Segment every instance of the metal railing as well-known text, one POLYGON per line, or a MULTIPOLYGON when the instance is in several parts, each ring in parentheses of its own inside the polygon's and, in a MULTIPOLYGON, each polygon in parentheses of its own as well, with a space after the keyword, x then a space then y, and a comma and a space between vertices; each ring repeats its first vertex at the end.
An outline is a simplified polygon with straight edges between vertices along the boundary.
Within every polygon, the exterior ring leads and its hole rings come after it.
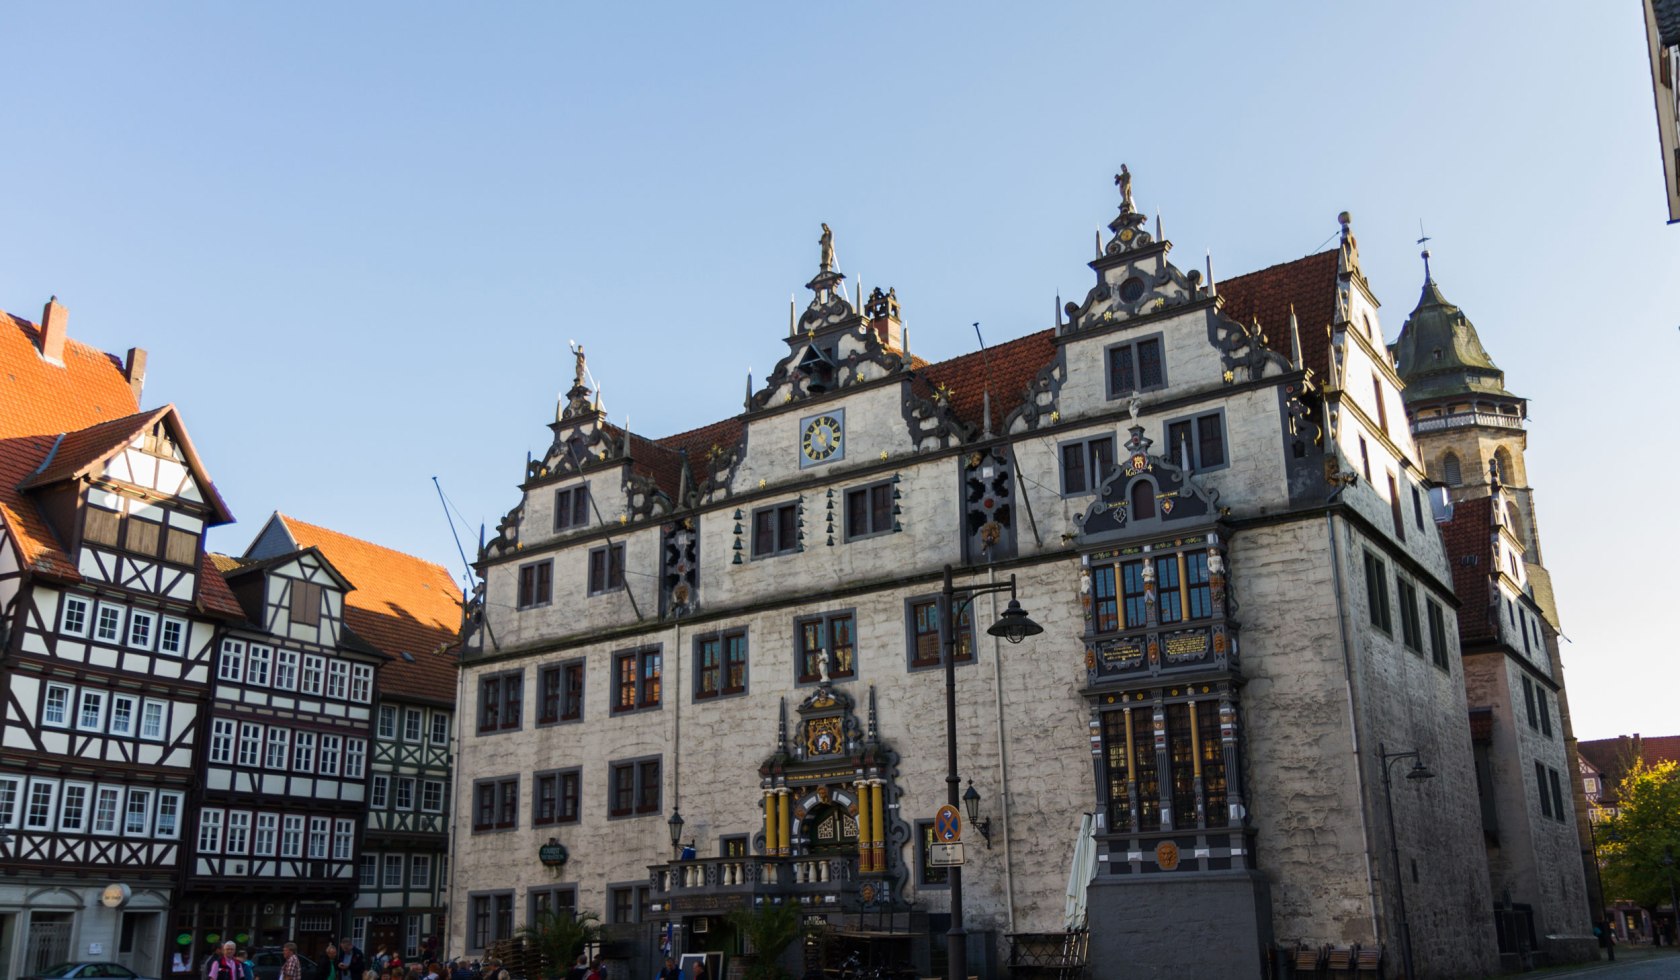
POLYGON ((1418 419, 1413 425, 1413 432, 1418 433, 1443 430, 1456 427, 1483 426, 1517 429, 1522 427, 1522 421, 1519 417, 1487 412, 1467 412, 1441 416, 1434 416, 1418 419))

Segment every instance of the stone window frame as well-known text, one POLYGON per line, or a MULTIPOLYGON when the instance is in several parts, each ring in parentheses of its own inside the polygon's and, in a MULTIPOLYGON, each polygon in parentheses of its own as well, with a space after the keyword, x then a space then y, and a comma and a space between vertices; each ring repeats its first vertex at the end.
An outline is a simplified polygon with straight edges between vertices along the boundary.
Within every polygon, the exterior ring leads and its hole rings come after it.
POLYGON ((644 885, 643 881, 631 881, 609 882, 606 887, 606 919, 608 925, 635 924, 641 920, 641 912, 636 898, 638 888, 644 885), (622 898, 627 900, 626 916, 621 917, 617 901, 622 898))
POLYGON ((840 492, 841 510, 842 540, 847 543, 874 538, 893 533, 896 520, 892 510, 897 504, 891 494, 894 484, 891 477, 867 482, 856 486, 846 488, 840 492), (851 519, 851 502, 855 495, 862 495, 865 503, 866 523, 872 525, 863 531, 854 531, 851 519), (878 492, 886 493, 887 509, 885 515, 885 526, 879 527, 874 526, 874 510, 871 497, 878 492))
POLYGON ((1118 447, 1116 434, 1111 431, 1058 441, 1056 449, 1056 460, 1059 494, 1065 499, 1090 496, 1099 491, 1107 473, 1098 473, 1092 453, 1093 446, 1102 442, 1108 446, 1108 466, 1112 468, 1115 464, 1118 447), (1086 487, 1075 490, 1069 488, 1066 461, 1066 451, 1073 446, 1080 447, 1081 458, 1086 474, 1086 487))
POLYGON ((861 675, 858 627, 858 619, 855 606, 794 617, 791 644, 795 687, 814 686, 820 684, 820 672, 807 675, 802 672, 804 652, 802 640, 804 627, 807 623, 819 621, 823 622, 825 642, 831 638, 832 621, 839 619, 849 619, 851 623, 852 666, 850 672, 843 675, 831 667, 831 682, 854 681, 861 675))
POLYGON ((584 701, 587 689, 586 658, 578 657, 550 664, 541 665, 538 670, 536 727, 541 728, 581 722, 584 718, 584 701), (547 713, 547 697, 545 686, 550 675, 557 677, 555 713, 551 718, 547 713), (573 668, 580 672, 582 680, 574 703, 568 696, 567 682, 568 674, 573 668))
POLYGON ((609 820, 625 820, 659 815, 662 807, 664 770, 662 755, 653 754, 612 760, 608 763, 607 812, 609 820), (616 792, 620 773, 629 772, 631 798, 629 807, 622 810, 616 809, 616 792), (646 800, 642 791, 644 784, 644 770, 650 763, 657 768, 658 778, 655 782, 655 798, 651 801, 646 800))
POLYGON ((1430 639, 1431 659, 1435 666, 1450 673, 1450 659, 1451 649, 1445 622, 1443 606, 1431 596, 1426 595, 1425 599, 1427 627, 1430 639))
MULTIPOLYGON (((478 716, 474 732, 480 736, 495 735, 522 730, 524 722, 523 700, 524 688, 523 680, 524 672, 523 667, 481 674, 478 678, 476 705, 478 716), (486 686, 492 681, 497 685, 496 702, 496 722, 488 727, 485 722, 486 686), (519 692, 517 698, 510 700, 506 680, 518 677, 519 692), (507 720, 509 705, 514 707, 514 718, 511 722, 507 720)), ((405 717, 404 722, 405 741, 407 728, 405 717)))
POLYGON ((1164 332, 1158 331, 1153 333, 1136 335, 1104 346, 1102 359, 1106 400, 1111 401, 1128 398, 1136 394, 1165 389, 1170 385, 1164 332), (1128 349, 1134 380, 1140 372, 1135 348, 1153 339, 1160 347, 1160 383, 1145 387, 1141 386, 1122 391, 1116 389, 1113 367, 1115 354, 1120 349, 1128 349))
POLYGON ((1363 552, 1363 564, 1368 604, 1368 618, 1370 626, 1388 637, 1393 637, 1393 617, 1386 565, 1378 555, 1368 547, 1363 552))
POLYGON ((576 885, 560 885, 562 886, 530 887, 527 892, 527 924, 535 925, 541 911, 556 911, 560 909, 572 909, 575 915, 577 907, 577 896, 578 890, 576 885), (539 900, 546 896, 549 900, 545 908, 539 904, 539 900), (566 896, 567 901, 561 901, 561 896, 566 896))
POLYGON ((585 574, 586 594, 589 598, 626 590, 627 547, 623 541, 609 541, 602 545, 588 550, 585 574), (600 573, 597 578, 596 572, 598 564, 600 573))
POLYGON ((515 774, 474 779, 472 785, 472 796, 470 801, 471 833, 475 835, 513 832, 519 830, 518 809, 519 776, 515 774), (479 803, 481 791, 488 787, 492 794, 492 813, 490 821, 481 823, 479 819, 479 803), (511 813, 511 819, 506 822, 500 821, 500 813, 511 813), (507 805, 508 784, 511 784, 512 806, 507 805))
POLYGON ((557 533, 582 529, 589 525, 590 494, 588 482, 582 482, 574 485, 556 490, 554 500, 553 530, 557 533), (580 507, 583 511, 582 518, 578 518, 577 511, 580 507))
POLYGON ((1162 444, 1166 451, 1160 455, 1176 466, 1179 462, 1178 447, 1171 439, 1172 428, 1179 424, 1190 424, 1191 437, 1190 443, 1193 456, 1191 469, 1197 473, 1217 472, 1231 467, 1231 443, 1225 408, 1221 406, 1210 410, 1193 412, 1168 418, 1161 422, 1162 444), (1202 418, 1217 416, 1220 434, 1223 462, 1213 466, 1204 466, 1202 462, 1203 452, 1199 424, 1202 418))
POLYGON ((658 643, 615 652, 612 656, 611 701, 610 715, 624 715, 645 711, 657 711, 663 708, 666 683, 663 660, 663 645, 658 643), (622 664, 628 660, 635 664, 634 682, 635 697, 633 704, 627 706, 622 704, 620 699, 623 692, 622 675, 622 664), (657 695, 650 701, 648 693, 649 684, 644 660, 650 656, 658 657, 660 662, 657 695))
POLYGON ((803 505, 796 499, 753 508, 749 513, 748 538, 748 554, 750 560, 763 560, 798 553, 800 549, 800 523, 803 517, 803 505), (790 540, 782 541, 779 516, 772 519, 771 529, 774 539, 768 549, 760 551, 759 546, 758 522, 760 514, 769 513, 778 515, 784 510, 790 510, 793 515, 793 530, 790 540))
POLYGON ((750 691, 751 654, 748 629, 745 625, 696 635, 692 644, 693 702, 714 701, 744 696, 750 691), (701 687, 701 647, 704 642, 718 642, 718 685, 716 691, 704 692, 701 687), (729 662, 727 656, 727 640, 737 637, 741 640, 742 652, 742 683, 737 687, 730 687, 727 682, 729 662))
POLYGON ((522 610, 546 607, 553 603, 553 578, 554 562, 551 557, 519 564, 517 571, 516 610, 522 610))
POLYGON ((580 822, 582 813, 581 790, 582 768, 578 766, 542 770, 533 773, 532 807, 531 822, 533 827, 549 827, 580 822), (547 779, 554 779, 554 815, 544 820, 540 815, 538 809, 542 797, 541 782, 547 779), (565 789, 569 780, 575 796, 571 816, 564 816, 565 789))
POLYGON ((468 891, 467 926, 466 940, 469 952, 482 952, 491 944, 501 939, 512 938, 512 904, 515 894, 513 889, 497 889, 482 891, 468 891), (497 899, 507 898, 509 911, 509 935, 504 937, 497 936, 497 899), (477 921, 479 902, 487 903, 488 914, 487 929, 482 933, 477 921))
MULTIPOLYGON (((944 663, 945 629, 947 618, 942 594, 933 593, 907 597, 904 601, 904 623, 906 654, 906 670, 911 673, 943 669, 944 663), (939 654, 932 662, 918 662, 916 642, 919 634, 916 628, 916 609, 930 603, 934 605, 938 614, 939 654)), ((966 626, 969 641, 968 654, 964 657, 959 644, 955 665, 958 669, 977 663, 978 633, 975 627, 973 601, 962 608, 968 619, 966 626)), ((959 624, 960 631, 964 624, 959 624)))

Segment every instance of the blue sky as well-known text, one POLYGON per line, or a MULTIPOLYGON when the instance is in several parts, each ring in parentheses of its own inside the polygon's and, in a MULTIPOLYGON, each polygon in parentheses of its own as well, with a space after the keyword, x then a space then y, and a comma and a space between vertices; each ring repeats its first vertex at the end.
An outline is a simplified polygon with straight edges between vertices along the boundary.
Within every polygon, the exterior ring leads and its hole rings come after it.
POLYGON ((1054 296, 1083 294, 1093 230, 1114 213, 1113 171, 1129 163, 1140 208, 1161 211, 1179 263, 1232 276, 1320 249, 1349 209, 1391 341, 1418 296, 1418 221, 1428 228, 1438 283, 1473 319, 1513 390, 1531 397, 1529 471, 1564 620, 1568 677, 1579 736, 1672 732, 1680 668, 1656 614, 1678 522, 1656 496, 1677 477, 1669 398, 1680 308, 1680 227, 1665 227, 1657 142, 1638 2, 1596 5, 1414 3, 1272 10, 1270 5, 1123 5, 10 4, 0 14, 9 64, 0 109, 9 148, 0 158, 0 307, 35 318, 49 293, 67 303, 72 336, 107 349, 151 351, 146 403, 177 402, 239 522, 211 542, 237 552, 275 508, 461 568, 431 477, 475 526, 514 505, 526 451, 545 447, 556 394, 570 379, 569 338, 585 342, 612 415, 653 437, 737 413, 748 368, 762 377, 780 349, 788 296, 814 272, 819 222, 831 224, 844 270, 869 285, 897 286, 917 354, 935 359, 971 350, 976 319, 993 343, 1048 325, 1054 296))

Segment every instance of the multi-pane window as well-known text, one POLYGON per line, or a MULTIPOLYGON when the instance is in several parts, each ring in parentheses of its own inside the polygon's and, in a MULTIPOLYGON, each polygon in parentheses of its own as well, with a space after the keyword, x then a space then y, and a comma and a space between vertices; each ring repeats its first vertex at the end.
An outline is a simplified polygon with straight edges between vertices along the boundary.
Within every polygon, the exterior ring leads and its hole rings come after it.
POLYGON ((1364 554, 1364 567, 1368 598, 1369 612, 1371 625, 1385 632, 1392 632, 1392 622, 1385 566, 1373 552, 1366 550, 1364 554))
POLYGON ((361 779, 364 775, 366 759, 366 740, 362 738, 350 738, 345 741, 344 768, 344 776, 349 779, 361 779))
POLYGON ((371 702, 373 685, 373 666, 365 664, 353 664, 351 668, 350 690, 349 698, 353 703, 364 704, 371 702))
POLYGON ((54 781, 31 780, 24 818, 24 826, 29 829, 47 830, 52 828, 54 818, 58 784, 54 781))
POLYGON ((659 756, 642 759, 611 763, 609 770, 609 815, 614 817, 641 814, 658 813, 660 808, 661 762, 659 756))
POLYGON ((134 609, 130 614, 128 646, 138 649, 150 649, 155 631, 156 616, 152 613, 134 609))
POLYGON ((416 778, 412 777, 400 776, 396 778, 395 808, 400 810, 409 811, 413 810, 415 801, 416 778))
POLYGON ((868 486, 846 490, 845 495, 845 538, 849 540, 891 532, 894 528, 895 509, 894 486, 892 482, 886 481, 868 486))
POLYGON ((1436 666, 1445 669, 1449 667, 1449 650, 1443 610, 1441 605, 1431 598, 1426 598, 1427 619, 1432 659, 1436 666))
POLYGON ((281 649, 276 652, 275 656, 274 679, 274 688, 281 690, 292 690, 297 687, 299 668, 299 654, 295 651, 281 649))
POLYGON ((164 736, 166 709, 165 702, 148 699, 142 702, 139 735, 142 739, 153 740, 162 740, 164 736))
POLYGON ((220 852, 222 844, 222 834, 224 814, 223 810, 206 808, 199 811, 197 850, 201 853, 213 854, 220 852))
POLYGON ((233 759, 233 743, 235 732, 235 723, 228 719, 213 719, 212 724, 209 751, 209 761, 213 764, 231 764, 233 759))
POLYGON ((659 707, 661 702, 662 666, 662 653, 659 647, 617 654, 614 658, 614 672, 616 692, 613 709, 614 713, 659 707))
POLYGON ((1166 428, 1166 456, 1176 464, 1186 460, 1193 470, 1209 470, 1223 467, 1228 461, 1224 428, 1223 412, 1217 411, 1169 422, 1166 428))
POLYGON ((236 683, 243 679, 243 669, 245 645, 243 641, 229 639, 224 641, 218 663, 218 680, 236 683))
POLYGON ((308 846, 308 858, 312 860, 324 860, 328 858, 329 854, 331 820, 325 817, 311 817, 309 821, 308 846))
POLYGON ((757 558, 792 553, 799 548, 799 506, 795 501, 780 505, 758 509, 752 512, 752 557, 757 558))
POLYGON ((262 726, 255 724, 245 723, 240 726, 238 750, 238 765, 245 768, 255 768, 259 766, 261 758, 262 736, 262 726))
POLYGON ((318 774, 325 776, 338 776, 342 749, 342 736, 334 734, 324 734, 320 736, 318 763, 318 774))
POLYGON ((518 781, 517 777, 474 781, 473 820, 473 832, 513 829, 517 827, 518 781))
MULTIPOLYGON (((113 834, 117 832, 118 814, 121 803, 121 793, 118 788, 101 786, 95 792, 93 831, 100 834, 113 834)), ((217 836, 218 842, 220 829, 218 823, 217 836)), ((217 818, 219 821, 220 815, 218 810, 217 818)))
POLYGON ((554 531, 562 531, 586 527, 589 522, 588 517, 589 507, 588 484, 555 491, 554 531))
POLYGON ((122 631, 123 609, 100 602, 98 607, 95 625, 95 639, 117 643, 121 636, 122 631))
POLYGON ((744 630, 734 630, 725 633, 702 636, 695 640, 695 699, 705 699, 745 693, 747 681, 747 638, 744 630))
POLYGON ((1166 386, 1161 337, 1151 337, 1107 348, 1108 390, 1110 398, 1119 398, 1135 392, 1150 390, 1166 386))
POLYGON ((518 591, 517 606, 521 609, 550 604, 552 597, 552 583, 553 563, 551 559, 524 565, 518 569, 518 591))
MULTIPOLYGON (((519 729, 521 724, 523 671, 514 671, 482 676, 479 681, 479 706, 478 729, 479 734, 519 729)), ((420 734, 417 723, 413 740, 418 741, 420 734)))
POLYGON ((290 618, 292 623, 297 625, 314 626, 319 625, 323 592, 321 584, 293 581, 290 590, 290 618))
POLYGON ((339 660, 334 660, 328 663, 326 690, 326 697, 342 700, 347 697, 348 691, 349 664, 339 660))
POLYGON ((1183 596, 1179 574, 1179 565, 1177 555, 1154 558, 1157 592, 1157 609, 1158 621, 1163 624, 1171 624, 1181 622, 1183 618, 1183 596))
POLYGON ((421 709, 407 707, 404 711, 404 740, 413 743, 420 743, 422 736, 422 727, 423 721, 421 709))
POLYGON ((87 812, 88 800, 91 789, 89 785, 66 783, 63 788, 60 804, 59 827, 60 832, 81 832, 85 830, 88 816, 87 812))
POLYGON ((265 761, 265 768, 274 772, 284 772, 288 767, 290 748, 290 733, 288 729, 271 726, 268 731, 267 751, 265 761))
POLYGON ((933 821, 917 821, 916 826, 917 837, 918 873, 917 884, 922 887, 943 887, 949 884, 949 869, 944 866, 935 866, 930 863, 930 857, 934 844, 938 842, 935 836, 935 829, 933 821))
POLYGON ((252 854, 256 856, 273 856, 276 848, 278 829, 278 815, 273 813, 258 813, 255 818, 255 827, 252 844, 252 854))
POLYGON ((134 716, 138 700, 132 695, 120 694, 112 694, 108 732, 113 735, 128 736, 133 734, 135 720, 134 716))
POLYGON ((387 807, 389 800, 389 792, 390 776, 383 774, 376 774, 371 777, 369 793, 369 803, 370 809, 383 809, 387 807))
POLYGON ((439 746, 447 746, 449 739, 449 729, 450 717, 446 712, 434 711, 430 716, 430 729, 429 740, 432 745, 439 746))
POLYGON ((354 819, 335 819, 333 835, 333 860, 349 860, 352 855, 354 841, 355 823, 354 819))
POLYGON ((246 671, 247 683, 254 687, 265 687, 270 684, 270 680, 273 651, 271 647, 254 643, 249 646, 247 654, 247 667, 246 671))
POLYGON ((850 678, 856 674, 854 627, 854 617, 849 611, 798 620, 795 627, 797 648, 796 664, 797 678, 800 683, 819 681, 822 675, 821 666, 826 654, 828 666, 828 675, 831 679, 850 678))
POLYGON ((247 811, 230 811, 227 815, 225 853, 235 855, 245 854, 248 846, 251 817, 251 813, 247 811))
POLYGON ((19 804, 22 781, 18 776, 0 776, 0 828, 11 828, 17 825, 19 814, 19 804))
POLYGON ((79 691, 77 719, 77 728, 86 731, 99 731, 103 730, 106 697, 104 692, 85 688, 79 691))
POLYGON ((388 705, 383 705, 378 709, 377 724, 377 734, 379 738, 391 740, 396 739, 397 711, 396 707, 388 705))
POLYGON ((1075 495, 1095 492, 1109 473, 1113 470, 1115 446, 1112 434, 1061 444, 1060 449, 1062 491, 1063 495, 1075 495))
POLYGON ((371 890, 378 887, 378 856, 364 852, 359 858, 358 873, 358 886, 365 890, 371 890))
MULTIPOLYGON (((945 636, 945 620, 943 600, 936 597, 910 601, 910 639, 909 664, 912 669, 942 665, 943 661, 943 643, 945 636)), ((960 663, 972 661, 974 654, 974 634, 972 622, 972 602, 963 602, 960 607, 954 662, 960 663)))
POLYGON ((57 683, 47 683, 44 688, 44 696, 42 708, 42 725, 54 727, 67 727, 69 723, 73 690, 70 686, 57 683))
POLYGON ((624 588, 624 572, 625 552, 623 543, 613 543, 588 551, 588 594, 595 595, 624 588))
POLYGON ((624 924, 636 922, 636 914, 635 891, 633 887, 610 887, 608 891, 609 897, 609 923, 616 924, 624 924))
POLYGON ((186 631, 186 625, 184 621, 166 618, 162 622, 159 632, 158 647, 159 652, 171 654, 181 654, 184 650, 186 631))
POLYGON ((1417 652, 1422 653, 1422 633, 1417 604, 1417 591, 1414 585, 1405 579, 1397 577, 1397 587, 1402 638, 1405 647, 1417 652))
POLYGON ((301 858, 303 853, 304 819, 301 815, 285 815, 282 819, 281 848, 281 858, 301 858))
POLYGON ((428 813, 440 813, 443 808, 444 782, 437 780, 424 780, 421 785, 421 810, 428 813))
POLYGON ((579 819, 580 771, 575 769, 540 773, 534 777, 533 822, 536 826, 575 822, 579 819))
POLYGON ((88 628, 88 618, 92 603, 82 597, 67 595, 63 598, 59 632, 79 636, 86 635, 88 628))
POLYGON ((296 734, 294 756, 294 769, 299 772, 308 773, 314 771, 315 761, 315 734, 307 731, 301 731, 296 734))
POLYGON ((481 950, 495 943, 513 937, 513 905, 514 897, 512 891, 486 894, 474 894, 469 896, 470 910, 470 946, 476 950, 481 950))
MULTIPOLYGON (((151 806, 152 790, 130 788, 128 792, 124 815, 124 834, 130 836, 146 836, 151 824, 151 806)), ((249 813, 235 814, 244 818, 244 822, 240 826, 241 839, 239 843, 241 854, 245 845, 244 836, 248 831, 249 821, 249 813)), ((230 824, 230 841, 232 827, 230 824)))
POLYGON ((410 867, 410 887, 414 889, 427 889, 431 887, 431 857, 427 855, 415 855, 411 858, 410 867))
POLYGON ((160 838, 172 839, 178 836, 179 832, 182 801, 182 794, 175 792, 165 791, 159 793, 154 824, 154 834, 160 838))
POLYGON ((539 723, 544 724, 576 720, 582 717, 585 665, 583 660, 574 660, 560 664, 543 667, 539 671, 539 696, 540 700, 539 723))
POLYGON ((315 655, 305 655, 303 658, 299 689, 300 693, 317 696, 321 695, 323 686, 324 662, 322 657, 315 655))
POLYGON ((387 889, 394 889, 401 888, 403 884, 404 856, 399 854, 385 854, 383 858, 383 869, 382 886, 387 889))

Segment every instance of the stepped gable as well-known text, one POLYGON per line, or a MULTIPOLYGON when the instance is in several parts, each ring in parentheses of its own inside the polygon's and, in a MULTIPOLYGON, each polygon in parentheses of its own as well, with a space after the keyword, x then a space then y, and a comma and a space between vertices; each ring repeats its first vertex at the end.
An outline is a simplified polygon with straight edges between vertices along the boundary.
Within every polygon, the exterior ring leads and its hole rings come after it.
POLYGON ((380 689, 389 692, 447 702, 455 701, 462 602, 460 591, 447 571, 439 565, 351 536, 276 513, 296 549, 315 547, 356 588, 345 596, 345 622, 356 635, 393 659, 380 669, 380 689))
POLYGON ((1321 379, 1330 377, 1331 344, 1327 328, 1335 322, 1339 251, 1328 250, 1216 283, 1224 315, 1245 325, 1258 321, 1266 335, 1266 346, 1287 358, 1294 359, 1289 320, 1292 307, 1295 313, 1302 345, 1301 363, 1321 379))
POLYGON ((29 435, 53 435, 138 413, 140 407, 119 358, 71 338, 66 340, 62 367, 45 361, 40 354, 41 326, 0 310, 0 370, 6 382, 0 386, 0 438, 29 435))
POLYGON ((1454 592, 1461 604, 1458 620, 1461 643, 1497 640, 1498 633, 1490 621, 1490 576, 1497 568, 1492 551, 1493 516, 1490 497, 1477 497, 1454 502, 1452 520, 1442 524, 1441 529, 1453 577, 1454 592))

